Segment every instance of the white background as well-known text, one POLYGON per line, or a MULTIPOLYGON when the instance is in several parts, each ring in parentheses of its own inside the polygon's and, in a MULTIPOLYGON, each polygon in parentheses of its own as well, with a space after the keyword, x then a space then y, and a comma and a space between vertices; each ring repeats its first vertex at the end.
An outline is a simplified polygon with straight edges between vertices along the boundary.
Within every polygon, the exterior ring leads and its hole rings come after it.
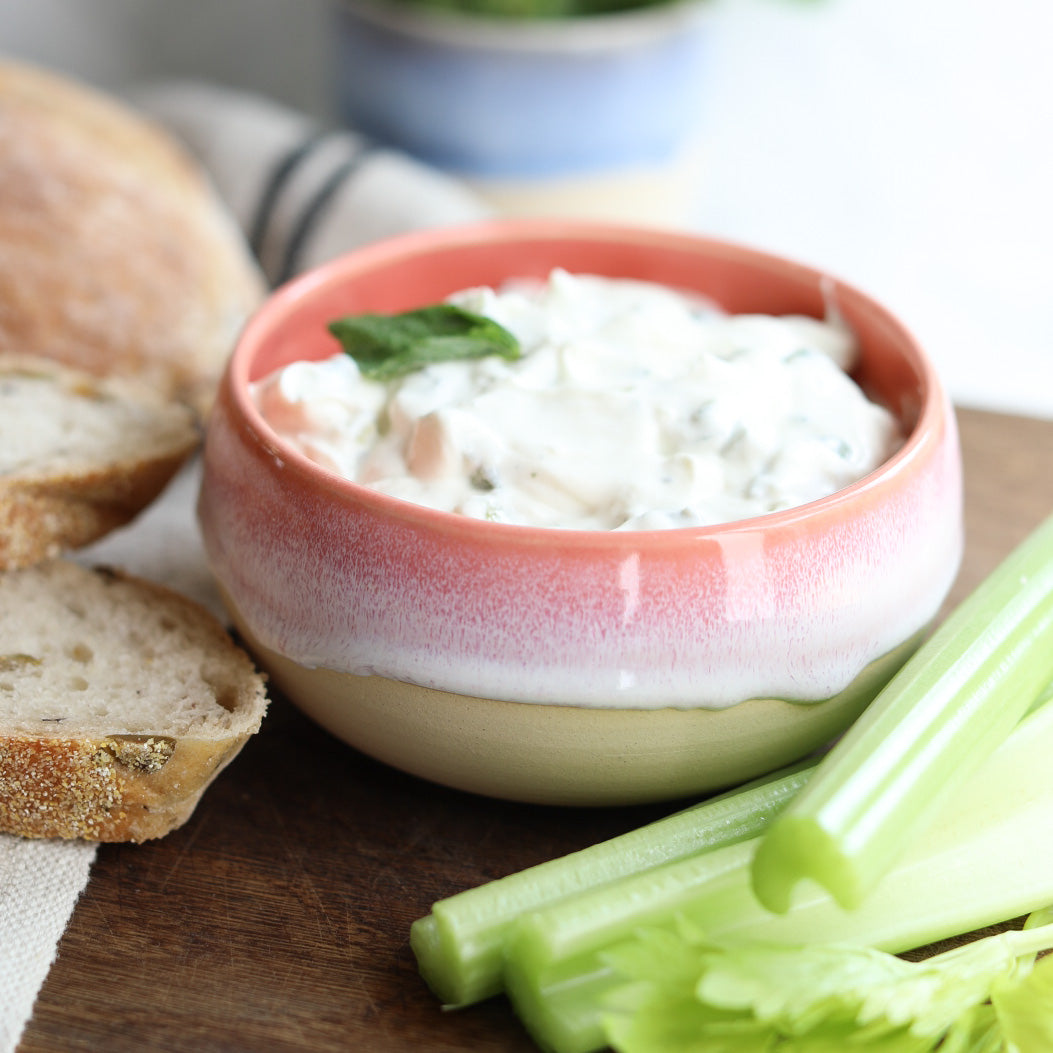
MULTIPOLYGON (((707 161, 694 227, 799 258, 847 278, 882 300, 911 326, 929 349, 953 397, 960 403, 1053 418, 1053 4, 1043 0, 720 0, 712 11, 709 89, 698 110, 707 161)), ((75 74, 114 91, 159 77, 201 77, 265 93, 324 118, 333 116, 328 77, 332 66, 327 0, 0 0, 0 50, 75 74)))

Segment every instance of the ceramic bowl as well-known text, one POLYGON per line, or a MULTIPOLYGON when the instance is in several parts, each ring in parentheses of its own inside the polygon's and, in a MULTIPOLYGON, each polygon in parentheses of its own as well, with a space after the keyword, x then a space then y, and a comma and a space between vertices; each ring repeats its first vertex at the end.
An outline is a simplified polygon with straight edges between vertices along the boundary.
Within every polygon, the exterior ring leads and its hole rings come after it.
POLYGON ((246 327, 229 363, 207 431, 199 515, 207 555, 236 627, 280 690, 327 730, 365 753, 428 780, 476 793, 545 804, 605 805, 679 798, 735 784, 806 755, 845 729, 917 645, 952 585, 962 553, 961 463, 954 416, 934 369, 912 336, 887 310, 859 291, 809 267, 739 246, 689 235, 561 221, 506 220, 404 236, 368 246, 298 278, 275 293, 246 327), (424 508, 354 484, 314 464, 281 440, 254 409, 248 385, 293 359, 326 357, 336 350, 325 324, 342 313, 397 311, 433 302, 460 288, 546 274, 556 265, 574 272, 641 278, 702 292, 731 311, 821 315, 834 302, 862 344, 856 380, 900 419, 908 439, 880 469, 836 494, 802 507, 715 527, 633 532, 553 530, 487 522, 424 508))
POLYGON ((338 110, 350 126, 455 176, 502 214, 559 214, 665 224, 684 220, 696 197, 704 158, 697 130, 709 73, 710 3, 680 0, 607 14, 544 18, 496 17, 392 0, 343 0, 335 5, 335 91, 338 110))

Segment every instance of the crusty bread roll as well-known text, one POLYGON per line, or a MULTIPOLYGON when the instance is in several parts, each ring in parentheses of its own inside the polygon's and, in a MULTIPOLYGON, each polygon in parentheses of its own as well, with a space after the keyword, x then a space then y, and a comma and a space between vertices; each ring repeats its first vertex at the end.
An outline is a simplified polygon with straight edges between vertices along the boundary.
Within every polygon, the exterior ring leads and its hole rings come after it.
POLYGON ((118 379, 98 379, 42 357, 0 354, 0 570, 24 566, 93 541, 130 520, 149 504, 199 444, 199 430, 193 410, 118 379))
POLYGON ((266 707, 265 681, 216 620, 199 605, 163 587, 116 572, 55 560, 0 576, 0 831, 24 836, 136 842, 162 836, 186 821, 206 788, 259 727, 266 707))
POLYGON ((265 293, 264 282, 237 225, 198 166, 169 135, 130 108, 83 85, 30 66, 0 60, 0 350, 42 354, 94 374, 138 377, 163 396, 181 399, 205 414, 239 329, 265 293))

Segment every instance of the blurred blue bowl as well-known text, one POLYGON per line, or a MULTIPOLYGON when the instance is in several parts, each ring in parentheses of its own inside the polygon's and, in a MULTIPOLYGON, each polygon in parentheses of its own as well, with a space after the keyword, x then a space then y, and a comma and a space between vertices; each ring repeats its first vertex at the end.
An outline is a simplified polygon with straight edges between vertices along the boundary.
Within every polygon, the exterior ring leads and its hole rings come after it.
POLYGON ((574 177, 618 168, 664 164, 680 150, 698 122, 705 38, 704 1, 670 3, 613 14, 546 20, 508 20, 419 7, 406 0, 351 0, 337 4, 337 92, 342 118, 352 127, 435 166, 474 178, 535 178, 574 177))

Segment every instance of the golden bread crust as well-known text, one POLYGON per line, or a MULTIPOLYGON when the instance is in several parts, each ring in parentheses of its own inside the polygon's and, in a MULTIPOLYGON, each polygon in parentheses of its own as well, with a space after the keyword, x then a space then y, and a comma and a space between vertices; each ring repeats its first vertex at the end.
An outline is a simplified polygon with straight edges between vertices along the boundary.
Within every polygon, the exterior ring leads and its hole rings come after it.
POLYGON ((240 750, 249 736, 245 734, 220 741, 175 740, 164 737, 135 737, 132 743, 118 735, 83 739, 11 737, 0 741, 0 831, 27 837, 141 842, 163 836, 187 822, 208 785, 240 750))
POLYGON ((205 414, 238 331, 264 295, 264 283, 241 234, 197 164, 166 132, 129 108, 82 85, 29 66, 0 61, 0 350, 29 351, 74 365, 95 375, 137 376, 161 395, 185 401, 205 414))

